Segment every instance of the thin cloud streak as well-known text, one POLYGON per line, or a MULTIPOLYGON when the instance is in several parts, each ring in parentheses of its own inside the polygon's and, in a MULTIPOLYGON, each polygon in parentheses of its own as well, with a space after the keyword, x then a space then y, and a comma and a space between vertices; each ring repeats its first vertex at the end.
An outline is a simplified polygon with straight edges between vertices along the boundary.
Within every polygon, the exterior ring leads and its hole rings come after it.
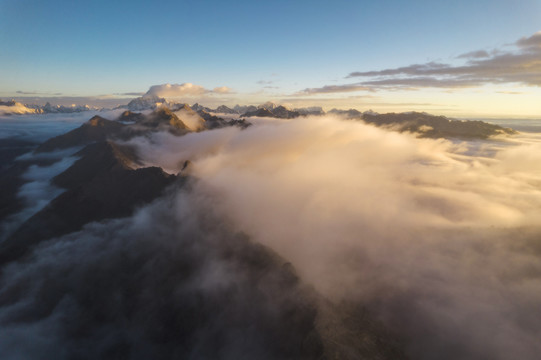
POLYGON ((372 88, 365 86, 357 84, 346 84, 344 85, 328 85, 318 88, 307 88, 295 94, 296 95, 308 95, 315 94, 336 93, 344 92, 367 91, 374 91, 372 88))
POLYGON ((63 94, 61 93, 55 93, 45 92, 29 91, 25 91, 20 90, 16 91, 17 94, 26 95, 46 95, 59 96, 63 94))
POLYGON ((487 58, 490 56, 488 52, 485 50, 476 50, 478 51, 474 51, 462 54, 457 57, 457 58, 461 59, 463 58, 467 59, 476 58, 487 58))
POLYGON ((524 37, 514 42, 514 51, 506 51, 495 49, 491 51, 481 50, 473 51, 462 54, 456 58, 467 60, 461 65, 453 65, 433 61, 421 64, 414 64, 401 67, 378 70, 350 72, 345 79, 360 78, 364 80, 354 83, 335 85, 327 85, 317 88, 308 88, 301 91, 296 94, 310 95, 361 91, 398 90, 416 90, 422 88, 440 88, 455 89, 476 87, 491 84, 514 84, 539 87, 541 83, 541 31, 528 37, 524 37))
POLYGON ((370 80, 361 82, 356 85, 366 85, 384 88, 389 86, 408 87, 447 87, 452 88, 468 86, 481 86, 487 84, 500 84, 515 83, 530 86, 541 86, 541 31, 529 37, 522 38, 515 42, 516 52, 503 52, 495 51, 490 54, 486 51, 482 50, 470 52, 459 56, 459 58, 469 59, 464 65, 458 66, 433 62, 377 71, 357 72, 350 73, 346 78, 373 78, 370 80))

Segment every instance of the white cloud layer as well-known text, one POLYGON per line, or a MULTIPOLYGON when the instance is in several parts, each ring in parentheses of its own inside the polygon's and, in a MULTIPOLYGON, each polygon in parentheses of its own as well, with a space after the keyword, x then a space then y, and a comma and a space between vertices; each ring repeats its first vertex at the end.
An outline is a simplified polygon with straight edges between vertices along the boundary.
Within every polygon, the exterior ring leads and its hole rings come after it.
POLYGON ((508 359, 514 357, 534 360, 540 351, 541 255, 539 238, 541 234, 541 166, 541 145, 536 139, 511 143, 491 142, 453 143, 443 140, 421 139, 327 116, 284 121, 265 122, 242 131, 233 128, 189 134, 179 138, 166 133, 135 141, 145 161, 177 173, 187 159, 194 163, 193 172, 200 180, 193 190, 195 207, 199 198, 211 199, 212 208, 252 238, 274 249, 293 263, 303 278, 329 297, 337 299, 354 299, 363 303, 393 330, 406 338, 410 356, 421 359, 508 359))
MULTIPOLYGON (((0 320, 7 334, 0 338, 1 348, 13 353, 29 352, 27 358, 40 358, 60 347, 98 354, 100 348, 68 331, 84 317, 102 345, 125 336, 144 347, 148 338, 134 338, 143 323, 145 329, 157 329, 154 316, 145 316, 129 328, 123 311, 134 306, 138 315, 149 308, 167 319, 172 314, 163 309, 164 298, 172 301, 164 308, 183 315, 182 299, 196 299, 191 291, 185 292, 183 280, 168 281, 179 264, 190 262, 203 268, 192 284, 211 292, 224 287, 239 295, 241 308, 262 305, 245 300, 251 291, 238 291, 246 268, 217 261, 213 253, 239 232, 275 250, 294 265, 300 277, 333 301, 347 300, 363 306, 403 339, 410 359, 508 359, 535 360, 541 351, 541 190, 541 137, 537 134, 520 135, 507 140, 459 142, 424 139, 330 116, 285 120, 265 119, 246 129, 228 128, 192 133, 179 137, 164 132, 133 140, 143 161, 176 174, 187 160, 193 161, 189 171, 198 180, 186 187, 169 189, 165 197, 137 211, 132 217, 86 226, 82 231, 42 244, 31 258, 3 269, 0 308, 0 320), (119 321, 103 325, 87 315, 94 310, 119 321), (29 334, 42 340, 26 345, 29 334), (126 302, 116 303, 117 296, 125 294, 126 302), (89 302, 88 290, 98 297, 89 302), (138 297, 130 297, 134 288, 138 297)), ((32 168, 28 176, 37 181, 49 178, 53 168, 32 168)), ((272 291, 273 301, 289 292, 272 291)), ((228 329, 217 315, 213 321, 228 329)))

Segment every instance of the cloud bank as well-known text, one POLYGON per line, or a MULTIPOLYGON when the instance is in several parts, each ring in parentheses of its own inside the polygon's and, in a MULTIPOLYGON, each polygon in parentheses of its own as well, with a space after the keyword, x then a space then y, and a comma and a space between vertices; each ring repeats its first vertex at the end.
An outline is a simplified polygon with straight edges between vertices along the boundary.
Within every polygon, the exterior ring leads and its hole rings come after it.
MULTIPOLYGON (((245 130, 226 128, 177 137, 165 132, 132 140, 143 162, 176 174, 190 159, 192 176, 197 179, 186 192, 174 188, 163 198, 137 212, 132 218, 89 225, 82 231, 43 245, 28 262, 10 266, 1 276, 0 322, 8 331, 0 339, 0 349, 25 349, 27 358, 44 356, 60 346, 71 355, 80 350, 99 358, 109 348, 120 352, 132 343, 140 357, 158 358, 160 349, 152 339, 160 339, 167 354, 181 354, 188 358, 201 357, 222 328, 235 324, 260 324, 261 315, 272 314, 299 297, 296 287, 286 291, 273 285, 261 289, 244 266, 220 255, 222 246, 241 243, 239 233, 276 251, 296 268, 300 277, 333 301, 345 300, 360 304, 403 339, 408 353, 413 359, 537 359, 541 347, 538 340, 541 333, 541 190, 541 143, 536 135, 517 137, 510 141, 455 142, 420 138, 330 116, 259 122, 245 130), (201 324, 200 333, 188 343, 196 345, 190 355, 166 335, 182 331, 173 325, 178 321, 201 324), (189 314, 228 308, 240 303, 234 319, 211 316, 207 322, 193 321, 189 314), (153 319, 173 319, 163 330, 153 319), (248 289, 256 289, 266 295, 254 298, 248 289), (30 347, 22 347, 30 333, 34 340, 30 347), (134 324, 127 321, 132 314, 141 314, 134 324)), ((263 348, 251 334, 261 334, 261 327, 254 332, 240 325, 224 343, 221 355, 232 358, 251 358, 238 352, 239 339, 255 345, 253 356, 263 348)), ((296 334, 291 330, 283 339, 296 334)))
POLYGON ((167 98, 184 97, 188 97, 199 96, 207 94, 228 94, 232 92, 231 89, 225 86, 217 87, 212 90, 205 89, 203 86, 190 83, 174 84, 168 84, 153 85, 149 89, 145 95, 150 96, 155 96, 167 98))
POLYGON ((504 359, 518 355, 523 359, 535 359, 541 348, 537 340, 540 333, 541 274, 539 245, 541 192, 537 189, 541 176, 539 143, 453 143, 441 140, 421 140, 405 134, 397 134, 355 122, 348 122, 329 117, 266 122, 243 131, 228 129, 191 134, 178 139, 166 133, 135 141, 147 163, 159 165, 172 172, 178 171, 186 159, 193 160, 193 174, 200 179, 193 192, 213 197, 212 208, 253 239, 276 250, 297 268, 301 276, 329 298, 353 299, 364 304, 392 329, 407 339, 408 352, 414 359, 476 359, 481 358, 504 359))

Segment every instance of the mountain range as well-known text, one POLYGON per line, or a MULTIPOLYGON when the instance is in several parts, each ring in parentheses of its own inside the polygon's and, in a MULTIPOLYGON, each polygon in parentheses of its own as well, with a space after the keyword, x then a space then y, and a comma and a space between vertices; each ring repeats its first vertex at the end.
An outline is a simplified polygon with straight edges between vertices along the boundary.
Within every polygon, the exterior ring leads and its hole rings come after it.
POLYGON ((23 104, 14 100, 4 101, 0 100, 0 115, 13 115, 28 114, 71 113, 75 113, 94 110, 99 110, 98 108, 87 106, 89 105, 73 105, 69 106, 57 105, 51 105, 48 101, 44 106, 32 104, 23 104))
MULTIPOLYGON (((327 113, 341 116, 347 119, 361 121, 381 127, 385 127, 402 132, 411 132, 416 133, 423 137, 437 138, 442 137, 475 138, 485 139, 500 134, 516 134, 514 130, 497 126, 480 121, 468 121, 452 119, 442 116, 435 116, 427 113, 413 112, 380 114, 371 110, 361 112, 355 109, 344 110, 338 109, 332 109, 327 113)), ((243 126, 247 124, 240 119, 254 117, 263 117, 285 119, 291 119, 303 116, 320 116, 326 114, 321 107, 312 107, 292 109, 271 102, 267 102, 258 106, 243 106, 237 105, 232 108, 225 105, 219 106, 215 109, 208 108, 197 103, 191 106, 183 103, 175 103, 154 95, 145 95, 132 100, 126 105, 118 107, 132 112, 157 110, 162 108, 172 112, 183 110, 201 118, 198 122, 208 121, 206 128, 215 128, 227 125, 219 115, 239 115, 238 125, 243 126)), ((87 106, 68 107, 58 106, 51 106, 48 102, 45 106, 25 105, 12 101, 0 101, 0 105, 4 108, 4 114, 41 113, 59 113, 78 112, 92 110, 87 106), (11 113, 7 109, 13 109, 11 113)), ((159 121, 154 123, 158 126, 159 121)))

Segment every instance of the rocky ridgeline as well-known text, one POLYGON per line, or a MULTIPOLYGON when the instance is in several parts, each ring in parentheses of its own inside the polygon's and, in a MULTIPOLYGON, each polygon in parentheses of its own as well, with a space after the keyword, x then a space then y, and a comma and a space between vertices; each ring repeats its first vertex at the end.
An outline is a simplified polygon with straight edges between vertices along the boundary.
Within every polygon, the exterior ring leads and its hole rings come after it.
MULTIPOLYGON (((361 112, 355 109, 344 110, 332 109, 327 113, 362 122, 396 131, 416 133, 419 137, 438 138, 484 139, 499 135, 514 135, 517 131, 480 121, 459 120, 417 112, 392 113, 382 114, 371 111, 361 112)), ((225 105, 221 105, 214 109, 203 106, 197 103, 191 106, 183 103, 176 103, 154 95, 145 95, 132 100, 126 105, 118 107, 132 112, 151 111, 166 111, 161 109, 167 109, 172 112, 184 110, 202 118, 200 123, 209 122, 199 127, 208 129, 226 126, 233 124, 224 120, 220 115, 239 116, 235 121, 235 125, 244 127, 249 125, 241 119, 254 117, 291 119, 303 116, 326 115, 321 107, 311 107, 292 109, 271 102, 267 102, 256 107, 252 105, 246 106, 237 105, 232 108, 225 105)), ((0 101, 0 105, 3 109, 1 114, 48 113, 64 113, 97 110, 86 106, 53 106, 48 103, 44 106, 24 105, 13 100, 5 101, 0 101)), ((160 120, 153 121, 149 120, 147 127, 154 123, 158 129, 160 120)))

